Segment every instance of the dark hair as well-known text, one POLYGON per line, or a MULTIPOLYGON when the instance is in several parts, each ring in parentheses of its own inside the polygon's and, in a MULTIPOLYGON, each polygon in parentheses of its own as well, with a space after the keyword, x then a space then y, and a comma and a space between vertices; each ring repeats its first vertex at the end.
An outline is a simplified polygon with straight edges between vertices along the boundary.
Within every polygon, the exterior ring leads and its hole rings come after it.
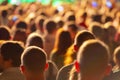
POLYGON ((96 21, 97 22, 102 23, 102 18, 101 20, 102 16, 102 15, 97 14, 92 16, 92 21, 96 21))
POLYGON ((76 32, 78 29, 77 25, 74 23, 70 23, 69 25, 68 23, 68 29, 69 27, 72 31, 76 32))
POLYGON ((48 33, 52 33, 57 27, 57 24, 52 20, 49 21, 45 23, 47 24, 45 26, 48 33))
POLYGON ((8 13, 7 10, 3 10, 1 13, 2 17, 7 17, 8 13))
POLYGON ((25 29, 27 29, 27 25, 26 22, 22 21, 20 21, 16 24, 16 28, 25 29))
POLYGON ((64 21, 63 20, 59 20, 57 23, 57 24, 59 28, 64 26, 64 21))
POLYGON ((75 21, 75 15, 70 15, 67 20, 70 21, 75 21))
POLYGON ((105 24, 106 23, 111 21, 112 23, 113 19, 111 16, 106 16, 105 20, 105 24))
POLYGON ((23 29, 18 29, 14 32, 13 39, 15 41, 22 41, 24 44, 26 42, 27 36, 26 31, 23 29))
POLYGON ((105 69, 107 66, 109 62, 110 57, 109 55, 109 51, 107 45, 106 46, 103 42, 96 40, 89 40, 85 42, 84 42, 80 48, 78 52, 77 59, 77 60, 80 64, 80 74, 85 75, 98 75, 102 73, 105 69))
POLYGON ((5 61, 10 60, 12 60, 12 65, 15 67, 19 67, 21 62, 20 61, 20 57, 24 49, 21 44, 15 41, 9 41, 5 42, 1 45, 0 52, 3 57, 3 58, 5 61))
POLYGON ((43 22, 44 24, 45 19, 40 19, 39 22, 40 27, 43 27, 43 22))
POLYGON ((0 27, 0 40, 10 40, 11 36, 10 35, 10 29, 7 27, 0 27))
POLYGON ((21 57, 21 61, 22 65, 26 67, 27 70, 33 73, 43 73, 44 69, 45 69, 46 61, 47 57, 46 59, 46 54, 43 49, 40 48, 35 46, 31 46, 27 48, 26 48, 23 53, 21 57))
POLYGON ((35 22, 39 27, 41 30, 43 28, 43 24, 45 20, 45 17, 43 16, 38 16, 35 20, 35 22))
POLYGON ((72 42, 72 40, 69 32, 67 31, 62 31, 59 35, 58 39, 59 37, 58 42, 58 52, 62 53, 61 54, 66 52, 67 49, 71 46, 72 42))
POLYGON ((41 48, 43 48, 43 41, 42 37, 38 34, 37 33, 33 33, 29 35, 26 41, 26 47, 31 46, 37 46, 41 48))
POLYGON ((68 22, 71 21, 75 21, 76 20, 74 12, 70 11, 66 12, 64 16, 66 22, 67 20, 68 22))
POLYGON ((95 37, 91 32, 84 30, 79 32, 78 32, 76 36, 75 35, 75 39, 74 43, 77 47, 78 45, 78 48, 81 46, 84 41, 91 39, 95 39, 95 37))
POLYGON ((94 23, 90 26, 90 30, 97 38, 102 39, 103 39, 104 31, 104 30, 100 24, 95 22, 96 23, 94 23))

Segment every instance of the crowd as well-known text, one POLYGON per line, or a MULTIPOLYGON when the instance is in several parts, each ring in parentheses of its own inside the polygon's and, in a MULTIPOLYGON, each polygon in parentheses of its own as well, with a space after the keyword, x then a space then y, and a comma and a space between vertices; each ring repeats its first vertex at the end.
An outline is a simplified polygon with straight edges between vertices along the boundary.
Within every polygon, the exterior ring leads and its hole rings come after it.
POLYGON ((82 0, 72 4, 63 4, 55 6, 52 6, 52 4, 46 5, 41 4, 36 2, 23 4, 15 5, 4 3, 0 5, 0 80, 120 80, 120 22, 120 7, 117 5, 116 0, 96 0, 98 1, 92 0, 82 0))

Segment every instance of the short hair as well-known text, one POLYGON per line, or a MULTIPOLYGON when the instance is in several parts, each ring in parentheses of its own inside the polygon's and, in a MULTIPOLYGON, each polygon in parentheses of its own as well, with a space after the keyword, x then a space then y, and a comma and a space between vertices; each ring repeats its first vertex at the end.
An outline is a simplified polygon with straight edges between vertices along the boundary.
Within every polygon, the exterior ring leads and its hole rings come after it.
POLYGON ((58 28, 60 28, 64 26, 65 23, 61 18, 57 23, 58 28))
POLYGON ((113 22, 108 22, 104 24, 104 27, 107 31, 110 36, 110 37, 114 37, 117 31, 115 27, 112 23, 113 22))
POLYGON ((16 25, 16 28, 25 29, 26 31, 27 27, 27 23, 24 21, 18 21, 16 25))
POLYGON ((65 16, 65 21, 75 21, 76 20, 74 12, 69 11, 68 12, 67 11, 65 15, 64 18, 65 16))
MULTIPOLYGON (((120 46, 118 46, 114 51, 114 59, 117 60, 117 63, 120 64, 120 46)), ((115 61, 115 63, 116 63, 116 62, 115 61)))
POLYGON ((89 28, 90 32, 91 32, 98 38, 102 39, 104 33, 104 29, 103 29, 101 24, 97 22, 93 22, 92 25, 91 23, 89 28))
POLYGON ((75 21, 75 15, 73 15, 75 14, 71 15, 68 17, 68 21, 75 21))
POLYGON ((95 37, 91 32, 84 30, 82 31, 80 31, 76 34, 74 44, 78 46, 79 48, 81 46, 84 41, 91 39, 95 39, 95 37))
POLYGON ((57 29, 57 23, 54 22, 56 21, 50 20, 46 21, 45 22, 45 28, 48 33, 52 33, 53 31, 57 29))
POLYGON ((77 25, 73 22, 72 22, 68 24, 68 28, 75 32, 79 31, 78 30, 78 29, 77 25))
POLYGON ((31 33, 28 37, 26 41, 26 47, 31 46, 37 46, 41 48, 43 48, 43 44, 44 46, 43 41, 43 40, 41 36, 42 35, 40 35, 36 33, 31 33))
POLYGON ((3 43, 0 48, 0 53, 3 57, 4 61, 12 60, 12 63, 13 67, 19 67, 21 63, 20 60, 21 55, 24 49, 24 48, 21 43, 20 43, 16 41, 7 41, 3 43))
POLYGON ((109 62, 109 51, 107 45, 106 45, 102 42, 98 40, 89 40, 85 42, 84 42, 80 48, 78 52, 77 59, 77 60, 80 64, 80 67, 81 75, 88 75, 86 76, 91 75, 98 75, 102 73, 105 69, 107 66, 109 62))
POLYGON ((98 14, 96 14, 92 16, 92 21, 94 22, 95 21, 101 23, 102 23, 102 15, 98 14))
POLYGON ((21 41, 25 43, 27 38, 27 34, 25 30, 23 29, 16 29, 13 35, 13 40, 16 41, 21 41))
POLYGON ((35 19, 35 23, 40 26, 39 27, 39 28, 43 28, 43 24, 45 20, 45 17, 43 16, 39 16, 35 19))
POLYGON ((109 22, 113 22, 113 20, 112 16, 106 16, 104 22, 105 23, 109 22))
POLYGON ((45 68, 46 62, 46 58, 47 60, 46 55, 46 54, 44 50, 38 47, 34 46, 29 46, 31 47, 26 48, 23 53, 21 57, 21 63, 24 67, 25 65, 25 67, 29 72, 36 73, 43 73, 45 68))
POLYGON ((10 29, 8 27, 2 26, 0 28, 0 40, 10 40, 11 36, 10 33, 10 29))

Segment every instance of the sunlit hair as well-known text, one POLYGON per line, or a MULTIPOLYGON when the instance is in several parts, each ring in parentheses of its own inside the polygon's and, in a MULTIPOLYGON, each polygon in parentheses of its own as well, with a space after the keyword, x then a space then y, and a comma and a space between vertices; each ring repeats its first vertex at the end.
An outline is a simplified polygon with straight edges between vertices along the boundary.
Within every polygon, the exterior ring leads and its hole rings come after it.
POLYGON ((80 70, 82 75, 97 75, 102 73, 105 69, 109 62, 109 56, 110 58, 109 53, 109 51, 107 45, 106 46, 103 42, 96 40, 89 40, 85 42, 84 42, 82 46, 80 48, 78 52, 77 59, 77 60, 80 64, 80 70))
POLYGON ((115 63, 120 65, 120 46, 118 46, 114 51, 114 61, 115 63))

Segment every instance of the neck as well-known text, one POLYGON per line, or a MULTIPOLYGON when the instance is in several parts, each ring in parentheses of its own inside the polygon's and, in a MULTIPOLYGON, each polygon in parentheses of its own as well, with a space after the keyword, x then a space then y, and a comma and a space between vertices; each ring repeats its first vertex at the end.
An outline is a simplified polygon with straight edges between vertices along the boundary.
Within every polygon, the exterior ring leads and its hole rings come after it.
POLYGON ((34 76, 30 76, 25 79, 27 80, 45 80, 44 75, 32 75, 34 76))

